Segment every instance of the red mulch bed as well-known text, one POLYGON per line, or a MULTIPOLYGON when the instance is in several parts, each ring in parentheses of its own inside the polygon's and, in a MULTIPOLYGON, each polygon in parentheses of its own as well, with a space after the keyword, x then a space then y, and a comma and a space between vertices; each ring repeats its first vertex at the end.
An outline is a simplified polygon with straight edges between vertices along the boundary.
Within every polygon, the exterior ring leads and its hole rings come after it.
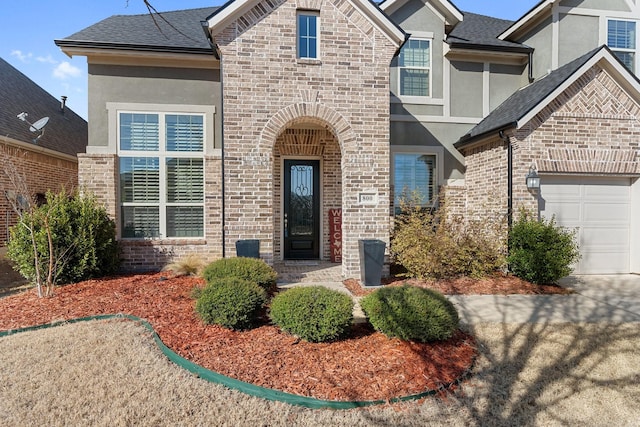
MULTIPOLYGON (((401 286, 405 284, 436 290, 446 295, 508 295, 515 294, 538 295, 565 295, 573 293, 573 290, 554 285, 536 285, 511 275, 497 273, 492 276, 480 279, 475 279, 464 277, 442 280, 431 280, 405 279, 392 276, 383 280, 383 284, 387 286, 401 286)), ((372 293, 374 289, 363 287, 357 279, 347 279, 343 283, 354 296, 362 296, 372 293)))
POLYGON ((0 331, 100 314, 126 313, 148 320, 166 345, 182 356, 206 368, 246 382, 295 394, 329 400, 382 400, 419 393, 437 388, 455 381, 469 370, 477 353, 474 337, 460 331, 449 341, 428 344, 407 342, 388 338, 365 325, 354 325, 351 337, 339 342, 314 344, 302 342, 270 325, 261 326, 249 331, 235 332, 216 326, 205 325, 198 319, 194 311, 195 301, 189 296, 194 286, 203 284, 201 279, 185 277, 169 278, 166 274, 158 273, 89 281, 57 288, 54 297, 38 299, 34 289, 19 294, 0 299, 0 331))

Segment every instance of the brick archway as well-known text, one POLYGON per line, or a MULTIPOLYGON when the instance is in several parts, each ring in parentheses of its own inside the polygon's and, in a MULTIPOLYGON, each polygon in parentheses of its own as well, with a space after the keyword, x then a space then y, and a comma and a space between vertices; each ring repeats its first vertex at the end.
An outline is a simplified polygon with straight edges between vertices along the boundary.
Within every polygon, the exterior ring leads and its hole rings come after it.
POLYGON ((296 103, 288 106, 282 109, 272 116, 263 129, 259 143, 261 151, 267 148, 272 149, 279 135, 287 129, 297 124, 304 123, 308 123, 317 124, 328 128, 337 139, 342 153, 344 154, 346 146, 349 142, 355 141, 355 135, 350 125, 342 115, 334 110, 324 105, 317 103, 296 103))

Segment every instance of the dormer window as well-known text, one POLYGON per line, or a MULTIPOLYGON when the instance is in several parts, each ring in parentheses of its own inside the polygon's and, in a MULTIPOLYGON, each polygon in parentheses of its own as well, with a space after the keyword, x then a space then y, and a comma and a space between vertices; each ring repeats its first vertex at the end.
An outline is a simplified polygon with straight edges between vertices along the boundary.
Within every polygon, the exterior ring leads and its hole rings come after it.
POLYGON ((399 79, 399 90, 400 96, 417 96, 426 97, 430 96, 431 41, 424 39, 409 39, 402 48, 398 59, 399 79))
POLYGON ((309 11, 299 11, 297 19, 297 38, 298 58, 305 59, 319 59, 319 42, 318 32, 319 22, 319 15, 317 12, 309 11))

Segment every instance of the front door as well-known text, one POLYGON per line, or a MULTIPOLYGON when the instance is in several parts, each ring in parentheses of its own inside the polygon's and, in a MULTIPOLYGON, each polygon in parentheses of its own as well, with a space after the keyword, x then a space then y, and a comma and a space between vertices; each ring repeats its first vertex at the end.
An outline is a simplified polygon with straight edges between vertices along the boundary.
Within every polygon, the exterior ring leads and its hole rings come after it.
POLYGON ((283 220, 284 240, 284 259, 319 259, 320 233, 319 160, 284 160, 284 167, 285 180, 284 185, 284 216, 283 220))

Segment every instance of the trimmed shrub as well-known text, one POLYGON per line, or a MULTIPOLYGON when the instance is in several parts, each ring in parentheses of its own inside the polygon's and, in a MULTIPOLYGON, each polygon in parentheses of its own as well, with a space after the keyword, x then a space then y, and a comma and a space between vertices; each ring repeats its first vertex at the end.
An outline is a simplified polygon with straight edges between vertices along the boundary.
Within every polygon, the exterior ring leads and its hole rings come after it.
POLYGON ((353 300, 346 294, 320 286, 300 287, 290 289, 275 296, 271 303, 270 310, 270 316, 272 321, 283 330, 304 340, 311 342, 323 342, 335 340, 346 334, 349 330, 353 320, 353 300))
POLYGON ((262 308, 267 300, 266 292, 256 284, 236 277, 229 277, 212 280, 210 284, 199 292, 196 304, 196 311, 202 320, 208 324, 216 324, 231 329, 245 329, 251 327, 255 322, 262 308))
POLYGON ((379 289, 364 297, 360 303, 363 310, 373 327, 387 336, 399 338, 403 340, 425 342, 449 339, 458 328, 459 320, 457 309, 441 294, 432 290, 405 285, 401 287, 387 287, 379 289))
POLYGON ((465 221, 460 217, 448 214, 446 204, 436 211, 423 207, 417 195, 401 200, 401 212, 395 216, 395 226, 391 238, 390 253, 395 261, 408 271, 403 276, 424 279, 437 279, 461 276, 483 277, 505 266, 506 241, 506 227, 502 218, 498 216, 484 221, 474 220, 465 221))
POLYGON ((11 228, 11 238, 8 245, 8 256, 16 265, 17 270, 27 279, 36 282, 36 268, 33 244, 35 239, 39 262, 39 270, 45 277, 49 271, 50 251, 46 228, 49 228, 53 252, 52 284, 66 284, 103 276, 114 273, 119 265, 119 250, 116 238, 115 224, 108 216, 104 208, 99 206, 94 198, 75 193, 71 196, 63 191, 57 193, 47 192, 46 204, 24 213, 19 223, 11 228), (33 230, 33 241, 31 231, 33 230))
POLYGON ((267 291, 272 291, 276 284, 277 274, 273 268, 268 265, 261 259, 253 258, 235 257, 237 258, 225 258, 215 261, 207 266, 203 272, 203 277, 208 284, 217 279, 228 277, 237 277, 257 284, 267 291))
POLYGON ((552 284, 561 278, 571 274, 572 270, 571 266, 581 258, 575 236, 575 231, 565 229, 556 225, 554 216, 549 221, 534 219, 530 213, 522 211, 518 220, 513 226, 510 235, 510 254, 508 258, 509 267, 512 273, 518 277, 536 284, 552 284))

